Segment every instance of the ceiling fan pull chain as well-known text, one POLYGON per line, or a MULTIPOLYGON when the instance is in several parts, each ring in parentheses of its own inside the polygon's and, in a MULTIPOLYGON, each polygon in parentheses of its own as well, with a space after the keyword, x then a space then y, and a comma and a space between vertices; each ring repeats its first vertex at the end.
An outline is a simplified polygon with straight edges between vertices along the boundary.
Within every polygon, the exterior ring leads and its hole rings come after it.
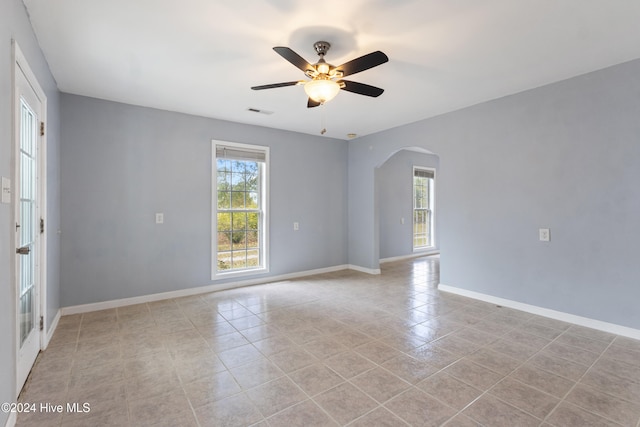
POLYGON ((320 134, 323 135, 327 132, 326 127, 325 106, 325 103, 322 103, 321 106, 321 128, 320 134))

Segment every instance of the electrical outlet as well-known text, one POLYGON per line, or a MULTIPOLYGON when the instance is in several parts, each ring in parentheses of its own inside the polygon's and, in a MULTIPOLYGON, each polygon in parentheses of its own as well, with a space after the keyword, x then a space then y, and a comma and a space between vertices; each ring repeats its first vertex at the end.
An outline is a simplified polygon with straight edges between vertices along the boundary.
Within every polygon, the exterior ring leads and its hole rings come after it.
POLYGON ((163 224, 164 220, 164 214, 162 213, 156 213, 155 216, 155 223, 158 224, 163 224))
POLYGON ((550 241, 550 229, 546 228, 540 228, 539 231, 539 240, 547 242, 550 241))
POLYGON ((293 229, 294 231, 298 231, 299 229, 299 224, 298 222, 294 222, 293 225, 293 229))

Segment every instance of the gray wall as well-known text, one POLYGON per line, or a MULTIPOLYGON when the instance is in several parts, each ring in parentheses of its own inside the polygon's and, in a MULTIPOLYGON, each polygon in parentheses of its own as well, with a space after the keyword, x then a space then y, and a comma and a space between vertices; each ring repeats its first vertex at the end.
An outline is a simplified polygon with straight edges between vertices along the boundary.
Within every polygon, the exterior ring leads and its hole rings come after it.
POLYGON ((636 259, 640 249, 640 159, 640 59, 613 67, 352 141, 349 146, 349 175, 350 207, 365 213, 349 224, 349 261, 367 268, 377 268, 376 215, 372 208, 375 202, 373 171, 390 153, 407 146, 421 146, 439 155, 438 206, 440 218, 441 282, 448 285, 629 327, 640 328, 640 264, 636 259), (551 228, 551 242, 538 242, 538 228, 551 228), (358 235, 373 236, 358 244, 358 235))
MULTIPOLYGON (((48 152, 48 219, 49 225, 47 234, 48 242, 48 317, 51 321, 56 314, 59 306, 59 243, 57 231, 59 224, 59 181, 58 177, 59 141, 59 97, 55 82, 50 72, 33 33, 22 0, 2 0, 2 11, 0 15, 0 176, 12 177, 13 138, 12 129, 13 106, 12 95, 12 51, 11 40, 15 38, 48 98, 47 148, 48 152)), ((13 261, 12 232, 14 228, 12 222, 13 205, 0 204, 0 340, 3 344, 0 348, 0 402, 9 402, 15 399, 15 358, 13 344, 15 340, 15 286, 11 277, 11 265, 13 261)), ((5 424, 9 414, 0 413, 0 426, 5 424)))
POLYGON ((346 263, 347 183, 347 142, 162 111, 72 95, 62 94, 62 145, 61 149, 62 185, 62 306, 68 306, 197 287, 212 284, 211 276, 211 139, 270 146, 270 276, 342 265, 346 263), (164 212, 164 225, 155 225, 155 212, 164 212), (300 231, 293 231, 293 221, 300 222, 300 231))
MULTIPOLYGON (((379 255, 381 259, 410 255, 414 254, 413 249, 413 229, 412 225, 413 207, 413 167, 428 167, 437 170, 439 162, 438 156, 406 150, 401 150, 388 159, 384 164, 375 170, 375 180, 378 201, 379 221, 379 255), (405 219, 404 225, 401 222, 401 218, 405 219)), ((438 250, 438 214, 435 218, 435 247, 429 251, 438 250)), ((437 201, 438 185, 436 181, 436 211, 438 207, 437 201)))

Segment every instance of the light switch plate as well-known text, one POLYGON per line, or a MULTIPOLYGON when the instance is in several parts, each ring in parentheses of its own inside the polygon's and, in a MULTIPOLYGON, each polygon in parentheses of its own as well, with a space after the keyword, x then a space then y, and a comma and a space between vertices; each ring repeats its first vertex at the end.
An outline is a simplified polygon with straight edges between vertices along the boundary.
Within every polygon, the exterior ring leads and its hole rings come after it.
POLYGON ((550 229, 546 228, 540 228, 539 231, 539 240, 547 242, 550 241, 550 229))
POLYGON ((10 179, 6 177, 2 177, 1 180, 1 203, 3 203, 7 204, 11 203, 11 181, 10 179))
POLYGON ((155 220, 156 224, 163 224, 164 220, 164 214, 162 213, 156 213, 155 216, 155 220))

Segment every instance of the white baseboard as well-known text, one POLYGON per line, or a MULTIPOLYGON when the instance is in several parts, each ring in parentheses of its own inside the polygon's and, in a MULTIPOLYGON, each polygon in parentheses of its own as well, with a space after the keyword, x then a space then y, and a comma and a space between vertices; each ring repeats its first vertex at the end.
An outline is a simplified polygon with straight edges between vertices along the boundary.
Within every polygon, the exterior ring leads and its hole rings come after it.
POLYGON ((17 413, 15 412, 11 412, 7 421, 5 425, 5 427, 13 427, 16 425, 17 419, 17 413))
POLYGON ((426 256, 439 255, 440 251, 438 250, 434 250, 436 251, 429 251, 412 253, 412 254, 393 257, 383 258, 385 259, 380 259, 379 263, 385 263, 404 260, 416 258, 426 256))
POLYGON ((210 285, 200 287, 139 296, 114 300, 64 307, 60 310, 62 315, 67 315, 84 313, 133 305, 163 300, 167 299, 184 297, 248 286, 282 281, 319 274, 327 273, 344 270, 351 266, 343 265, 331 267, 311 270, 261 278, 210 285))
POLYGON ((554 310, 540 307, 477 292, 441 284, 439 284, 437 289, 447 292, 487 302, 554 319, 610 333, 635 339, 640 339, 640 330, 597 320, 554 310))
POLYGON ((47 331, 44 338, 44 341, 42 350, 46 349, 54 334, 61 316, 62 314, 60 309, 59 309, 56 314, 47 331))
POLYGON ((350 264, 350 265, 347 266, 348 269, 365 273, 373 275, 380 275, 382 271, 378 268, 379 269, 372 269, 350 264))

